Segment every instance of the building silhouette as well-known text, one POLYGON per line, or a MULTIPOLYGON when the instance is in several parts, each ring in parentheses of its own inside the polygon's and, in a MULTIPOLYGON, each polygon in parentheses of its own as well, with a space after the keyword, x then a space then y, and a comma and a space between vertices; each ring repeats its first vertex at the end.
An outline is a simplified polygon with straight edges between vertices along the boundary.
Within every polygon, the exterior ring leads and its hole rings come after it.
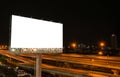
POLYGON ((117 36, 114 34, 112 34, 111 37, 111 47, 112 49, 116 49, 117 47, 117 36))

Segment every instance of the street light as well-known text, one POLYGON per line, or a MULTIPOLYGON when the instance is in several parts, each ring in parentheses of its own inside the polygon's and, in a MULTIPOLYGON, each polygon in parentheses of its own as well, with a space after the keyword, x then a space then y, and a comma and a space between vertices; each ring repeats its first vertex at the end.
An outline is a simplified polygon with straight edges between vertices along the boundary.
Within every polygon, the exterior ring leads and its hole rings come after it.
POLYGON ((105 43, 104 42, 100 42, 100 47, 104 47, 105 45, 105 43))
POLYGON ((103 55, 103 51, 99 51, 98 54, 99 55, 103 55))
POLYGON ((105 42, 100 42, 99 45, 101 49, 104 49, 105 45, 105 42))
POLYGON ((76 48, 77 46, 76 42, 73 42, 71 45, 72 48, 76 48))

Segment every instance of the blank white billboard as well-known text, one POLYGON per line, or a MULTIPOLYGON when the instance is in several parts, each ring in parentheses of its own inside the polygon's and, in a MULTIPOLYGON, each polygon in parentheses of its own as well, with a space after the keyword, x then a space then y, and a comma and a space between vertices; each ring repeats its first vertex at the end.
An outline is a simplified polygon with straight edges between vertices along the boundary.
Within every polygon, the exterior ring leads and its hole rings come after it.
POLYGON ((47 52, 57 53, 62 52, 63 44, 63 24, 59 23, 52 22, 48 21, 41 20, 30 18, 20 16, 12 15, 11 30, 11 40, 10 51, 17 53, 49 53, 47 52))

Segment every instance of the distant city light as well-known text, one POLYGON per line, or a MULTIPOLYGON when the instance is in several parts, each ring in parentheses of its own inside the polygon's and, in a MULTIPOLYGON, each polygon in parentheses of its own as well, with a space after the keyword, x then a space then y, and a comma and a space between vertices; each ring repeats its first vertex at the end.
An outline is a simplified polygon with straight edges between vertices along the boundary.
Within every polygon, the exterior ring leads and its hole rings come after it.
POLYGON ((8 46, 3 44, 4 45, 0 45, 0 49, 8 49, 8 46))
POLYGON ((99 51, 98 54, 99 55, 103 55, 103 51, 99 51))
POLYGON ((76 42, 73 42, 71 45, 72 48, 76 48, 77 45, 76 42))
POLYGON ((112 34, 112 37, 116 36, 114 35, 116 34, 112 34))
POLYGON ((104 47, 105 45, 105 43, 104 42, 100 42, 100 47, 104 47))

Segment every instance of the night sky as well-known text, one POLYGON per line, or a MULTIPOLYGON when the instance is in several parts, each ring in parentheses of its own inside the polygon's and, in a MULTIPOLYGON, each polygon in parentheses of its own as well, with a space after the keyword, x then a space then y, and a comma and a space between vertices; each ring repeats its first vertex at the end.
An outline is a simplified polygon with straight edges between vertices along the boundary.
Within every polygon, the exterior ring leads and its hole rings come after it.
POLYGON ((110 0, 98 0, 81 0, 78 2, 71 1, 65 2, 59 0, 54 1, 48 0, 49 1, 44 0, 42 1, 37 2, 31 1, 18 2, 20 1, 12 2, 5 2, 0 8, 0 43, 5 43, 9 44, 10 35, 9 28, 10 30, 10 25, 11 15, 13 14, 18 15, 35 18, 40 19, 63 23, 64 29, 64 43, 66 43, 70 41, 77 41, 89 44, 95 44, 99 41, 103 40, 104 41, 110 42, 110 38, 111 34, 115 33, 119 38, 117 39, 120 39, 120 33, 118 29, 118 24, 119 26, 118 20, 119 16, 118 18, 119 13, 118 2, 117 2, 110 0))

